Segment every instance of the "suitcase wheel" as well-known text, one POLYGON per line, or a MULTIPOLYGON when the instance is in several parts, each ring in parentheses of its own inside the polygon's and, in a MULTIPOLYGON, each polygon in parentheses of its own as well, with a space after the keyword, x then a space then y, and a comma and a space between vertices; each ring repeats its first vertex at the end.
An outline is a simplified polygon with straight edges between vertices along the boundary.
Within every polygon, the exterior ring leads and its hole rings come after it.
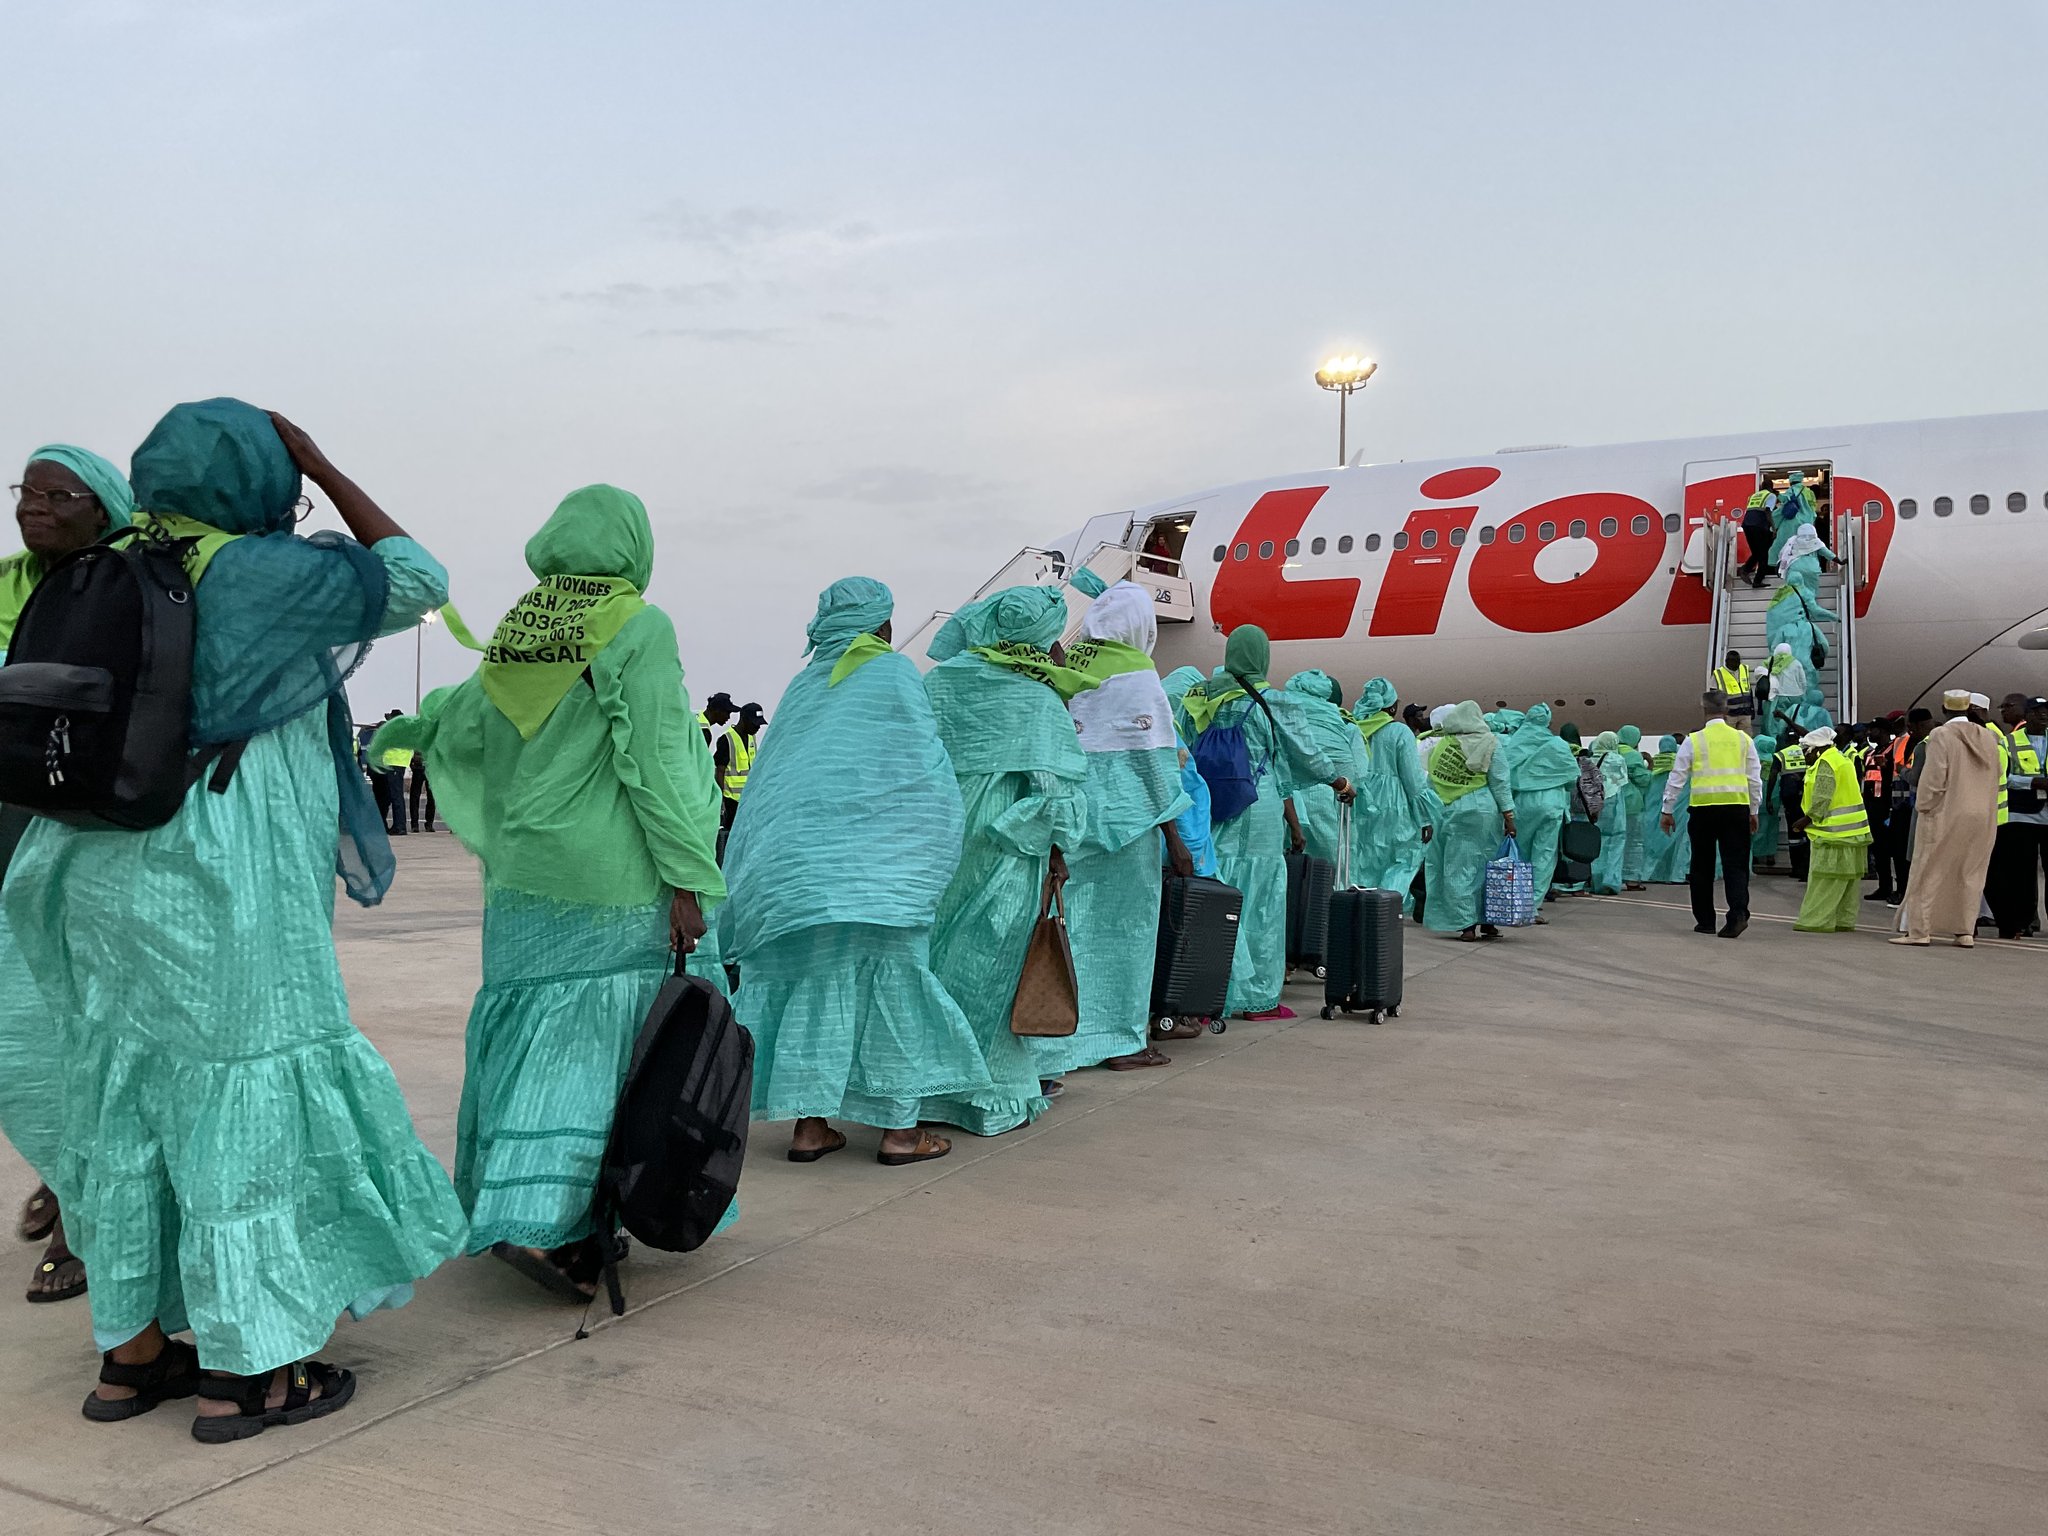
POLYGON ((1318 964, 1314 969, 1314 974, 1317 980, 1327 980, 1327 970, 1326 966, 1318 964))
POLYGON ((1383 1025, 1388 1016, 1387 1011, 1382 1009, 1374 1009, 1369 1016, 1369 1022, 1374 1025, 1383 1025))
POLYGON ((1333 1020, 1336 1016, 1337 1010, 1332 1006, 1326 1005, 1321 1011, 1321 1018, 1326 1021, 1333 1020))
POLYGON ((1227 1024, 1225 1018, 1219 1017, 1210 1021, 1211 1034, 1220 1035, 1226 1032, 1227 1024))

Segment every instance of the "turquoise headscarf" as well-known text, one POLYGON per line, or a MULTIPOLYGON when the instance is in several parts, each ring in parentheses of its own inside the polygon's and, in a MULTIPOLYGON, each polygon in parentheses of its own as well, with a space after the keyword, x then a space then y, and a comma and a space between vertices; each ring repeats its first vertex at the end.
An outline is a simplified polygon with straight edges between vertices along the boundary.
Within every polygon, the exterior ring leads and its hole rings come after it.
POLYGON ((808 627, 805 655, 838 656, 860 636, 873 634, 893 617, 893 595, 887 585, 876 579, 856 576, 836 580, 820 594, 815 614, 808 627))
POLYGON ((1624 725, 1617 734, 1621 745, 1631 748, 1638 747, 1642 737, 1641 729, 1633 725, 1624 725))
POLYGON ((326 531, 305 539, 291 532, 301 485, 299 473, 266 413, 237 400, 217 399, 173 407, 137 449, 131 469, 137 507, 144 513, 186 518, 233 537, 214 552, 198 583, 190 740, 196 746, 248 740, 325 704, 343 826, 336 864, 351 898, 366 906, 381 900, 394 868, 384 824, 358 768, 344 683, 382 627, 389 591, 384 563, 354 540, 326 531))
POLYGON ((1374 677, 1363 686, 1357 707, 1360 714, 1368 714, 1389 710, 1398 698, 1398 692, 1390 680, 1384 677, 1374 677))
POLYGON ((28 463, 45 462, 57 464, 75 474, 98 499, 112 527, 125 527, 131 524, 135 503, 129 482, 110 461, 94 453, 71 445, 51 444, 35 450, 28 458, 28 463))
POLYGON ((1060 639, 1066 627, 1067 605, 1061 588, 1043 586, 1021 586, 1004 589, 957 611, 942 627, 927 651, 933 662, 944 662, 966 651, 1017 643, 1044 652, 1060 639))
POLYGON ((1312 699, 1335 704, 1339 696, 1339 689, 1335 680, 1319 669, 1306 669, 1291 676, 1284 685, 1285 690, 1302 694, 1312 699))
POLYGON ((1550 732, 1551 707, 1540 702, 1531 706, 1520 725, 1504 744, 1508 764, 1517 793, 1563 787, 1576 781, 1578 776, 1577 762, 1568 743, 1550 732))

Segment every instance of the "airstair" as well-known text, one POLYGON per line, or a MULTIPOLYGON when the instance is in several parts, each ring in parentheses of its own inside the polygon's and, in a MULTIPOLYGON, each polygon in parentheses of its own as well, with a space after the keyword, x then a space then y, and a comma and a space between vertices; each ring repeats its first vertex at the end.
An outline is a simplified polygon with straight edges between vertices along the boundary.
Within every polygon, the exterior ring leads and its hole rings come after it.
MULTIPOLYGON (((1181 562, 1130 547, 1141 532, 1127 513, 1112 518, 1091 521, 1078 545, 1091 551, 1078 563, 1110 585, 1127 579, 1151 591, 1158 620, 1161 624, 1194 622, 1193 582, 1183 573, 1181 562), (1091 533, 1099 536, 1092 545, 1086 541, 1091 533)), ((1018 552, 972 594, 970 603, 1009 587, 1023 585, 1059 586, 1070 582, 1074 569, 1060 551, 1028 547, 1018 552)), ((954 610, 938 610, 897 646, 922 669, 930 667, 929 646, 954 610)), ((1069 617, 1062 636, 1062 645, 1075 641, 1091 598, 1069 585, 1065 593, 1069 617)))
MULTIPOLYGON (((1707 524, 1703 576, 1711 578, 1712 614, 1705 673, 1721 665, 1727 651, 1734 650, 1756 671, 1767 671, 1771 654, 1766 615, 1781 586, 1775 569, 1768 570, 1763 587, 1753 588, 1738 573, 1741 557, 1738 524, 1731 520, 1707 524)), ((1838 558, 1821 576, 1817 588, 1818 606, 1839 616, 1838 621, 1818 621, 1815 627, 1827 649, 1827 659, 1818 676, 1824 706, 1837 724, 1858 719, 1855 595, 1867 578, 1863 553, 1863 527, 1859 516, 1838 517, 1834 552, 1838 558)), ((1797 658, 1812 677, 1811 655, 1797 658)))

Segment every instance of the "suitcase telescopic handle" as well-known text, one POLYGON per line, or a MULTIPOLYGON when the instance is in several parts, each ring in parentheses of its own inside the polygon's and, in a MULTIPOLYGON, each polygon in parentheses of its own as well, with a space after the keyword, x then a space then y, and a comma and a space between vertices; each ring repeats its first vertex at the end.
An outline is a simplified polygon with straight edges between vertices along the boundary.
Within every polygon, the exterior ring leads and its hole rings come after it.
POLYGON ((1338 845, 1333 882, 1333 890, 1348 890, 1352 888, 1350 874, 1351 852, 1351 823, 1352 807, 1340 798, 1337 802, 1338 814, 1338 845))

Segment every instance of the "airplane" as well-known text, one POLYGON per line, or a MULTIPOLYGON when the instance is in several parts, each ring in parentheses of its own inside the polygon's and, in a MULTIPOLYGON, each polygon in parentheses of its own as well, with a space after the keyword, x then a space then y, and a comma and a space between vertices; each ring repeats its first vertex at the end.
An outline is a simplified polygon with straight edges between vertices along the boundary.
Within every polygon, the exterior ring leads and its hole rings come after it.
MULTIPOLYGON (((1851 720, 1938 702, 1945 685, 1989 694, 2048 690, 2048 572, 2048 411, 1578 448, 1548 445, 1460 458, 1315 470, 1216 488, 1093 519, 1047 546, 1023 550, 980 589, 1063 581, 1079 565, 1151 588, 1160 620, 1159 668, 1218 666, 1229 629, 1258 623, 1273 639, 1273 680, 1315 666, 1338 678, 1349 698, 1373 675, 1391 677, 1404 700, 1433 705, 1473 696, 1486 708, 1545 702, 1588 732, 1633 721, 1685 729, 1727 648, 1757 668, 1769 660, 1763 617, 1777 581, 1756 592, 1740 579, 1742 510, 1760 484, 1782 490, 1797 469, 1817 495, 1825 538, 1841 562, 1822 580, 1821 604, 1842 617, 1820 627, 1829 652, 1821 677, 1831 714, 1851 720)), ((918 659, 945 615, 938 613, 903 646, 918 659)), ((1072 592, 1073 635, 1086 598, 1072 592)))

